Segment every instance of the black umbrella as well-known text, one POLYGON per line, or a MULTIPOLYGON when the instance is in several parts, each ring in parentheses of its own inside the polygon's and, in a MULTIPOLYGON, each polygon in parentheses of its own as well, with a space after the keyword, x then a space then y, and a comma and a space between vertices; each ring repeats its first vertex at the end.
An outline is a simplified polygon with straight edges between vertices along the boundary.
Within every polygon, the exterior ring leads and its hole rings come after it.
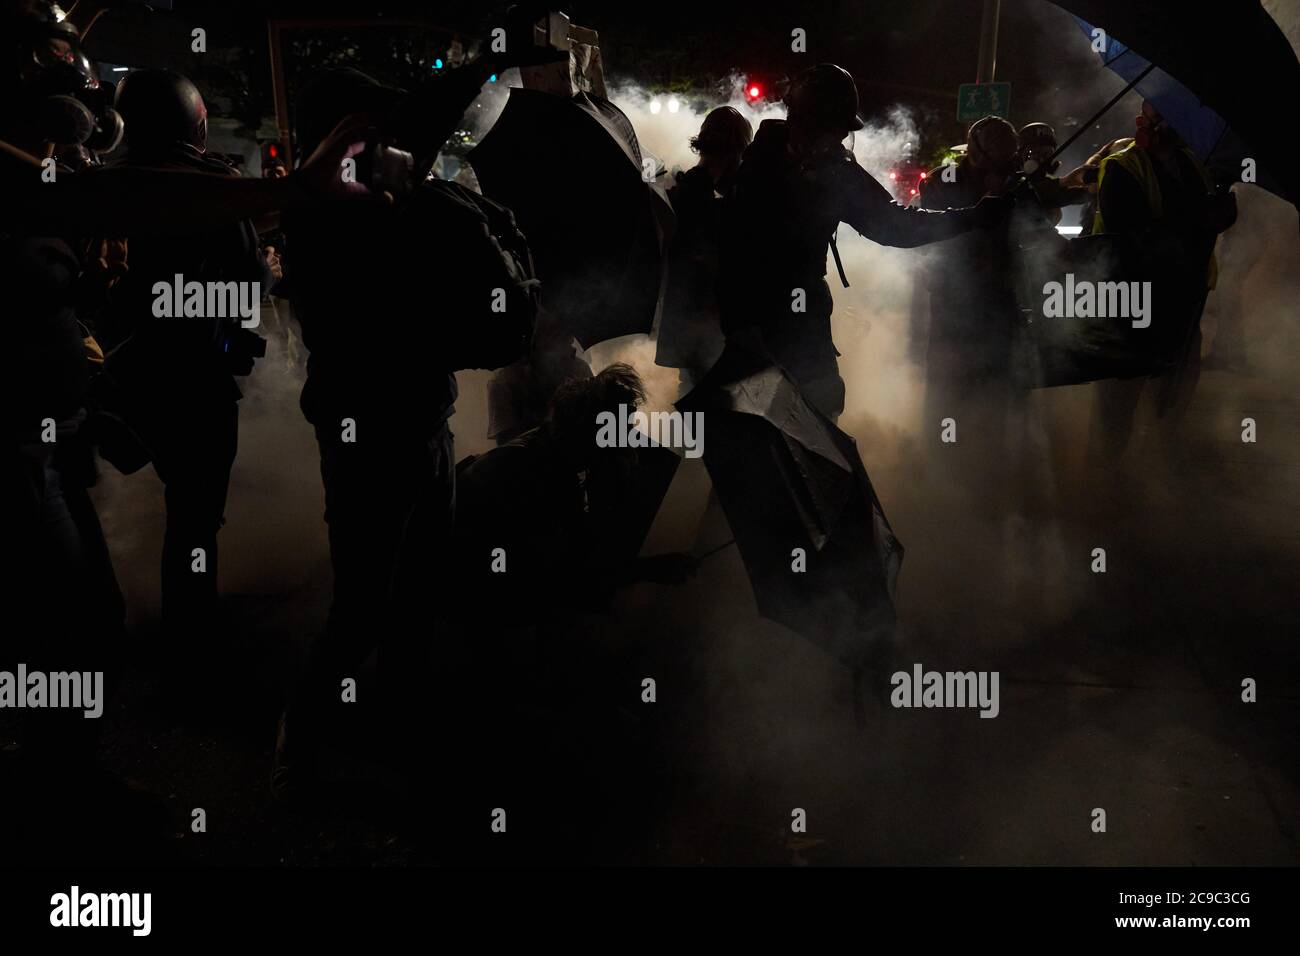
POLYGON ((652 441, 648 446, 637 449, 636 462, 628 483, 615 503, 610 532, 614 555, 629 560, 639 556, 682 459, 678 454, 652 441))
POLYGON ((1102 29, 1183 84, 1223 118, 1247 145, 1258 163, 1284 185, 1289 201, 1300 205, 1300 191, 1290 170, 1300 146, 1300 133, 1295 124, 1279 119, 1279 98, 1284 99, 1300 88, 1300 63, 1289 41, 1257 0, 1205 0, 1187 7, 1159 0, 1052 0, 1057 6, 1102 29))
POLYGON ((758 357, 731 347, 701 384, 676 404, 684 411, 701 411, 705 417, 704 461, 733 532, 754 591, 760 613, 795 630, 855 669, 869 663, 883 650, 896 625, 891 593, 904 551, 884 516, 853 439, 807 402, 787 374, 758 357), (798 571, 795 549, 802 549, 807 568, 798 571))
POLYGON ((548 311, 557 314, 583 347, 631 333, 649 333, 656 319, 663 282, 666 240, 672 229, 673 215, 663 188, 643 178, 642 155, 633 128, 625 115, 606 100, 582 93, 568 99, 534 90, 514 89, 498 121, 468 157, 485 194, 511 208, 530 243, 548 311))

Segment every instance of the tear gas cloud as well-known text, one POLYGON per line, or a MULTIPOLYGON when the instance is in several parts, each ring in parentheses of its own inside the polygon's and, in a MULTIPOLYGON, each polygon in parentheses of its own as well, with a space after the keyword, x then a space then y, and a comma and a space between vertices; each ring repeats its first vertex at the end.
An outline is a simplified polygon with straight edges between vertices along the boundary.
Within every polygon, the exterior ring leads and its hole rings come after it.
MULTIPOLYGON (((1153 454, 1149 413, 1139 421, 1133 454, 1118 473, 1088 473, 1083 466, 1093 389, 1087 385, 1034 392, 1014 424, 1016 455, 974 453, 972 460, 939 458, 938 421, 925 420, 924 299, 916 296, 928 267, 963 268, 942 245, 911 251, 883 248, 841 226, 838 244, 851 285, 842 289, 832 267, 834 331, 848 394, 841 426, 855 437, 884 508, 907 549, 897 593, 904 653, 937 665, 995 669, 1016 651, 1010 677, 1134 681, 1134 674, 1098 673, 1088 645, 1124 616, 1111 602, 1142 601, 1136 585, 1123 596, 1098 598, 1086 557, 1100 534, 1087 516, 1101 502, 1118 508, 1118 523, 1105 527, 1109 545, 1140 541, 1150 563, 1142 571, 1186 592, 1189 609, 1200 605, 1200 588, 1168 571, 1172 561, 1222 560, 1224 541, 1261 541, 1250 560, 1268 566, 1295 561, 1300 535, 1291 506, 1300 490, 1295 467, 1274 469, 1262 488, 1256 471, 1240 468, 1236 422, 1253 412, 1294 455, 1296 426, 1279 411, 1278 396, 1292 395, 1300 370, 1300 265, 1294 209, 1254 186, 1240 186, 1240 220, 1221 242, 1221 279, 1205 315, 1207 350, 1227 328, 1245 341, 1252 374, 1206 373, 1189 415, 1180 452, 1153 454), (1063 675, 1054 657, 1038 672, 1036 648, 1067 642, 1076 663, 1063 675), (1081 638, 1080 614, 1102 623, 1081 638)), ((588 632, 593 643, 644 644, 650 657, 675 655, 703 676, 701 714, 688 761, 708 767, 728 814, 742 815, 763 792, 764 812, 820 799, 849 815, 842 829, 884 854, 892 838, 863 820, 935 828, 935 820, 952 820, 953 833, 934 832, 935 863, 950 843, 987 850, 986 862, 1022 862, 1036 851, 1007 837, 1004 816, 981 829, 978 795, 966 792, 932 739, 914 730, 864 735, 853 727, 846 675, 809 643, 758 617, 740 559, 732 547, 703 562, 698 579, 679 589, 639 587, 621 596, 610 618, 588 632)), ((318 462, 311 432, 297 407, 302 365, 286 361, 286 345, 276 339, 244 387, 239 453, 220 545, 223 591, 289 595, 294 615, 284 626, 304 639, 325 620, 329 575, 318 462)), ((134 617, 153 614, 162 526, 161 487, 148 469, 128 478, 110 472, 95 493, 134 617)), ((650 90, 614 82, 611 97, 630 117, 644 150, 672 171, 695 163, 688 143, 710 108, 730 101, 755 123, 784 115, 773 103, 754 111, 736 91, 711 103, 682 97, 678 111, 650 110, 650 90)), ((595 369, 626 360, 646 378, 650 409, 668 409, 677 396, 677 372, 654 364, 654 340, 637 336, 598 345, 588 355, 595 369)), ((881 182, 917 136, 913 115, 900 106, 855 135, 853 151, 881 182)), ((454 419, 458 456, 486 450, 486 373, 464 373, 454 419)), ((714 507, 701 519, 706 481, 689 507, 671 496, 665 522, 677 521, 683 546, 721 544, 729 536, 714 507)), ((501 109, 515 78, 505 75, 473 107, 465 125, 481 135, 501 109)), ((1012 793, 1034 760, 1016 762, 991 750, 989 773, 1012 793)), ((1101 103, 1123 85, 1104 70, 1069 92, 1101 103)), ((1050 730, 1014 725, 1032 736, 1038 760, 1065 751, 1050 730)), ((1291 589, 1253 593, 1257 615, 1282 614, 1291 589)), ((1013 679, 999 725, 1013 726, 1018 689, 1013 679)), ((1127 639, 1145 647, 1165 639, 1128 630, 1127 639)), ((385 335, 382 325, 358 334, 385 335)))

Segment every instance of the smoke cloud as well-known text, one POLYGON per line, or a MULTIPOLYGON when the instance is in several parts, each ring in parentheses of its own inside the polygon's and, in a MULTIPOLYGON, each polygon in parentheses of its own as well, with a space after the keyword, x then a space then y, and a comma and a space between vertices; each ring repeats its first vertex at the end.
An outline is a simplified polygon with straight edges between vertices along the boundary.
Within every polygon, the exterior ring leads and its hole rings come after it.
MULTIPOLYGON (((1056 846, 1042 808, 1072 801, 1080 782, 1108 761, 1107 743, 1146 718, 1176 724, 1106 690, 1116 686, 1205 687, 1211 663, 1233 678, 1265 660, 1295 681, 1294 665, 1266 655, 1264 641, 1293 633, 1297 622, 1284 570, 1300 556, 1300 526, 1295 523, 1297 429, 1287 402, 1298 376, 1300 272, 1294 209, 1255 187, 1242 186, 1239 222, 1221 243, 1221 282, 1207 309, 1205 352, 1214 356, 1235 336, 1246 356, 1241 367, 1205 373, 1176 445, 1163 446, 1149 410, 1142 414, 1130 454, 1118 472, 1089 471, 1084 460, 1094 389, 1087 385, 1034 392, 1012 422, 1008 447, 947 457, 927 416, 918 281, 945 246, 919 252, 883 249, 842 226, 838 245, 852 286, 841 289, 832 269, 834 331, 848 394, 841 426, 855 438, 887 514, 908 550, 899 585, 900 659, 940 668, 1002 670, 1004 693, 999 720, 899 720, 884 707, 871 711, 867 733, 854 727, 848 674, 804 640, 760 616, 734 546, 704 559, 696 579, 678 589, 641 584, 621 594, 610 617, 575 617, 572 646, 605 655, 613 644, 636 660, 627 677, 676 673, 695 681, 696 695, 676 716, 683 843, 711 859, 768 861, 809 856, 848 862, 1017 863, 1091 859, 1081 845, 1056 846), (1199 633, 1231 625, 1243 634, 1238 658, 1193 663, 1199 633), (789 807, 808 807, 820 830, 841 833, 838 844, 789 843, 789 807), (1248 414, 1262 423, 1260 445, 1242 445, 1239 421, 1248 414), (1108 576, 1089 571, 1092 548, 1105 546, 1113 563, 1108 576), (1007 832, 1009 819, 1027 820, 1019 835, 1007 832)), ((239 451, 221 543, 221 584, 228 594, 274 596, 280 608, 269 613, 299 642, 324 622, 329 572, 316 444, 296 405, 303 373, 276 339, 244 387, 239 451)), ((108 471, 95 494, 135 622, 155 617, 163 511, 160 484, 149 470, 127 478, 108 471)), ((753 110, 739 94, 707 103, 683 98, 671 112, 663 95, 618 83, 612 97, 632 120, 644 150, 673 171, 695 162, 687 144, 710 108, 728 101, 757 122, 784 115, 776 104, 753 110)), ((701 471, 685 462, 655 536, 706 553, 730 537, 701 471)), ((912 114, 900 106, 855 136, 853 153, 881 181, 917 138, 912 114)), ((641 336, 601 344, 588 355, 595 368, 628 361, 645 377, 652 409, 668 409, 677 395, 677 373, 654 364, 654 341, 641 336)), ((486 450, 486 373, 464 373, 454 419, 458 456, 486 450)), ((471 109, 479 135, 499 113, 512 78, 505 77, 471 109)), ((1109 862, 1162 862, 1159 848, 1139 840, 1109 862)))

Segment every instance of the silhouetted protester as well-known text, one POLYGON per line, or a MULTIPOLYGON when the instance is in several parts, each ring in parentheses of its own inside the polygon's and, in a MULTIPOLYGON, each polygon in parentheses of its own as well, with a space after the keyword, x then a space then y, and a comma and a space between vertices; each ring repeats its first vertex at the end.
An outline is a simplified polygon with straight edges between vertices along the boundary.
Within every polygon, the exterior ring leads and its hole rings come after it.
POLYGON ((545 419, 551 398, 562 383, 575 378, 591 378, 592 368, 585 356, 579 353, 575 339, 562 314, 542 307, 539 313, 531 348, 524 358, 497 371, 487 385, 488 419, 487 437, 493 439, 497 445, 504 445, 534 428, 545 419))
MULTIPOLYGON (((230 477, 237 450, 239 389, 234 377, 247 375, 266 345, 252 328, 260 323, 260 301, 274 280, 251 221, 212 231, 180 235, 137 235, 128 237, 129 269, 114 291, 110 308, 112 349, 105 365, 123 418, 140 436, 164 485, 167 516, 162 558, 162 609, 164 625, 178 642, 219 627, 217 534, 223 523, 230 477), (197 302, 191 299, 191 282, 201 289, 197 302)), ((200 92, 186 77, 167 71, 143 70, 131 73, 118 87, 117 104, 129 127, 127 164, 138 167, 184 169, 232 176, 239 175, 223 161, 207 155, 207 111, 200 92)))
POLYGON ((1087 202, 1091 194, 1082 180, 1084 166, 1062 177, 1055 177, 1061 161, 1051 159, 1058 146, 1055 130, 1046 122, 1034 122, 1023 125, 1018 133, 1017 167, 1024 171, 1042 207, 1046 210, 1052 226, 1060 224, 1063 207, 1087 202))
POLYGON ((854 80, 845 70, 823 63, 802 74, 788 97, 788 119, 764 121, 744 156, 728 216, 722 256, 720 303, 723 328, 729 344, 760 350, 793 377, 813 404, 834 420, 844 408, 844 389, 831 332, 832 297, 826 281, 826 256, 839 223, 846 222, 869 239, 887 246, 912 247, 952 237, 1005 217, 1005 203, 985 200, 973 209, 938 212, 902 207, 856 160, 843 143, 848 134, 863 127, 854 80))
MULTIPOLYGON (((611 844, 641 830, 664 783, 655 715, 634 707, 636 649, 621 641, 595 647, 581 643, 575 621, 606 608, 615 588, 638 580, 677 584, 694 572, 694 560, 680 553, 638 557, 641 536, 625 534, 645 503, 656 511, 666 482, 653 502, 638 501, 655 482, 642 477, 657 466, 651 456, 674 454, 665 449, 628 447, 599 441, 601 413, 631 415, 645 400, 643 385, 630 365, 613 364, 591 378, 573 379, 559 386, 544 424, 506 444, 461 462, 457 470, 457 516, 452 577, 455 597, 446 608, 464 634, 439 648, 439 664, 458 676, 443 689, 448 714, 455 714, 456 814, 473 812, 483 799, 504 802, 546 834, 546 849, 567 859, 595 851, 606 861, 634 848, 611 844), (590 793, 593 811, 581 821, 565 820, 561 805, 567 793, 590 793)), ((540 849, 535 836, 527 841, 532 851, 540 849)), ((446 751, 429 759, 448 760, 446 751)))
MULTIPOLYGON (((277 797, 296 798, 317 779, 319 749, 347 715, 343 681, 361 681, 360 667, 377 647, 382 691, 366 685, 355 693, 361 709, 388 707, 383 739, 414 775, 428 771, 400 748, 423 730, 435 614, 450 597, 441 585, 441 560, 451 540, 455 489, 452 433, 447 426, 456 396, 455 369, 499 367, 517 359, 526 347, 536 308, 536 284, 523 274, 527 252, 507 210, 458 185, 424 179, 421 167, 378 149, 378 140, 359 155, 358 177, 397 197, 392 205, 334 203, 285 217, 286 273, 292 283, 292 301, 310 357, 300 406, 317 433, 334 579, 333 601, 325 631, 311 646, 297 693, 281 722, 272 781, 277 797)), ((304 86, 296 110, 297 139, 306 154, 345 114, 362 109, 394 116, 407 100, 356 70, 322 73, 304 86)), ((461 113, 475 90, 457 85, 461 113)), ((443 102, 435 112, 448 116, 457 110, 443 102)))
MULTIPOLYGON (((1268 231, 1242 228, 1225 233, 1217 246, 1216 259, 1224 265, 1214 297, 1207 302, 1206 312, 1214 316, 1216 332, 1201 365, 1203 371, 1223 370, 1248 375, 1254 366, 1248 347, 1247 320, 1251 309, 1249 292, 1256 274, 1269 268, 1271 237, 1268 231)), ((1246 202, 1251 199, 1247 191, 1246 202)))
POLYGON ((575 603, 586 607, 603 605, 615 586, 635 580, 675 580, 683 564, 677 557, 640 559, 626 548, 618 513, 631 492, 638 464, 638 448, 598 445, 599 419, 602 413, 631 415, 646 400, 643 385, 632 367, 618 362, 590 378, 571 379, 558 387, 545 422, 508 443, 462 461, 457 468, 456 576, 463 594, 476 596, 462 603, 475 615, 478 607, 493 606, 504 619, 535 623, 566 615, 575 603))
MULTIPOLYGON (((0 499, 5 507, 6 624, 0 631, 0 669, 14 675, 16 664, 47 677, 58 671, 82 675, 83 697, 102 674, 95 707, 107 710, 121 649, 123 606, 87 486, 94 476, 84 414, 89 366, 98 349, 77 322, 74 306, 83 298, 81 285, 107 286, 103 275, 126 262, 122 245, 82 238, 217 228, 278 209, 301 208, 321 197, 371 198, 365 186, 341 182, 338 163, 369 130, 365 118, 348 117, 297 172, 281 181, 250 182, 179 170, 96 168, 75 174, 41 160, 82 144, 104 149, 101 138, 122 125, 81 48, 75 24, 48 0, 0 0, 0 243, 0 275, 14 320, 9 326, 12 367, 4 382, 4 465, 0 479, 0 499)), ((13 861, 126 863, 149 859, 165 839, 166 820, 157 805, 94 767, 95 743, 104 718, 85 718, 81 708, 24 708, 22 746, 0 757, 0 841, 13 861)))
POLYGON ((721 354, 724 344, 717 308, 719 253, 724 202, 731 195, 744 151, 754 139, 751 124, 734 107, 724 106, 710 112, 689 144, 701 159, 692 169, 678 173, 668 195, 677 219, 672 241, 662 319, 657 337, 656 364, 679 368, 683 394, 704 375, 721 354))
POLYGON ((1201 161, 1151 103, 1144 100, 1132 144, 1109 154, 1101 161, 1098 182, 1097 209, 1092 231, 1126 237, 1143 260, 1137 280, 1151 281, 1149 348, 1155 363, 1163 370, 1154 375, 1097 382, 1088 452, 1096 463, 1111 463, 1121 457, 1129 443, 1138 402, 1149 379, 1154 387, 1160 437, 1171 441, 1193 395, 1199 377, 1201 342, 1200 321, 1206 298, 1218 279, 1214 248, 1217 236, 1236 221, 1236 203, 1232 193, 1219 193, 1201 161))
MULTIPOLYGON (((930 256, 924 273, 930 300, 929 342, 926 357, 926 434, 939 436, 938 422, 949 417, 959 422, 969 439, 965 447, 981 450, 985 460, 996 460, 990 450, 1000 448, 1015 387, 1012 381, 1013 346, 1018 315, 1008 232, 1006 227, 966 236, 930 256)), ((919 205, 930 210, 974 205, 985 195, 1004 195, 1018 166, 1018 141, 1014 127, 1001 117, 989 116, 974 123, 969 130, 967 152, 957 163, 932 170, 920 186, 919 205)))
POLYGON ((1086 161, 1084 165, 1077 171, 1081 183, 1086 186, 1089 195, 1081 216, 1081 236, 1091 235, 1096 222, 1098 189, 1098 179, 1101 163, 1107 156, 1131 146, 1133 142, 1133 137, 1123 137, 1111 141, 1104 145, 1086 161))
MULTIPOLYGON (((0 204, 0 286, 4 291, 11 364, 5 376, 3 485, 5 570, 4 623, 0 630, 0 671, 6 674, 5 724, 17 713, 22 723, 21 749, 0 758, 0 837, 6 860, 19 864, 99 858, 110 844, 119 853, 129 852, 115 842, 114 825, 138 838, 142 816, 159 822, 123 785, 96 769, 95 758, 103 711, 117 677, 116 663, 122 650, 124 609, 99 522, 87 490, 96 478, 92 449, 85 435, 88 348, 75 311, 84 243, 68 236, 22 234, 7 207, 0 204), (53 699, 52 689, 58 673, 75 674, 81 700, 53 699), (38 699, 29 694, 33 673, 45 684, 38 699), (15 713, 19 695, 28 709, 15 713), (24 670, 29 680, 16 684, 24 670)), ((94 69, 80 52, 78 32, 60 22, 49 4, 0 4, 0 51, 8 68, 0 104, 0 138, 34 155, 47 156, 59 147, 83 142, 95 124, 82 96, 93 102, 94 69)), ((61 167, 55 175, 74 175, 61 167)))

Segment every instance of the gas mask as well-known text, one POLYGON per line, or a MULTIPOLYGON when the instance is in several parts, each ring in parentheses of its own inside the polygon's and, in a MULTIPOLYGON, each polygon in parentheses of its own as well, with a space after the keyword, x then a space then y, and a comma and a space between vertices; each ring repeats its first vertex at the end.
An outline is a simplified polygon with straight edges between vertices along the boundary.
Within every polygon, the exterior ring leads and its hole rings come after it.
POLYGON ((79 35, 71 24, 59 22, 50 14, 25 17, 19 21, 19 88, 16 93, 22 120, 33 136, 61 147, 82 146, 99 153, 111 152, 122 139, 124 122, 112 105, 113 95, 111 85, 100 83, 90 60, 81 50, 79 35))

